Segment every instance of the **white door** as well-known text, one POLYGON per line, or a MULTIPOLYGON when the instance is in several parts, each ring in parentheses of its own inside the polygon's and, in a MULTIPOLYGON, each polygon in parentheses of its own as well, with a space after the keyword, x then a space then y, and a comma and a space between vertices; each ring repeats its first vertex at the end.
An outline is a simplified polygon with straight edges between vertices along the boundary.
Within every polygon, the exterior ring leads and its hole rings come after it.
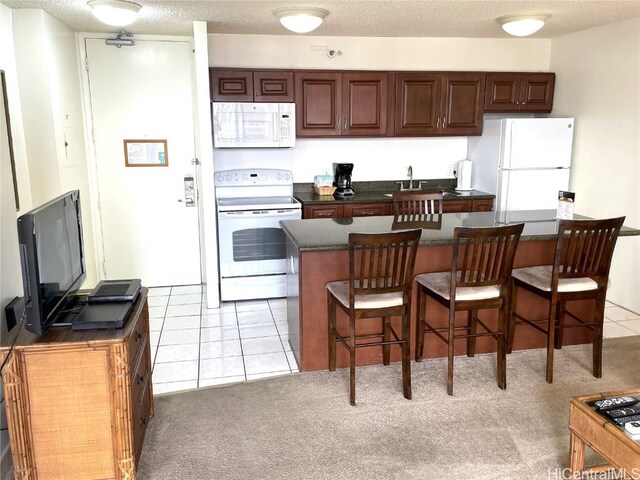
POLYGON ((499 174, 499 186, 496 201, 498 211, 513 210, 522 210, 557 209, 558 194, 559 190, 568 190, 570 169, 539 169, 537 170, 502 170, 499 174))
MULTIPOLYGON (((193 66, 191 46, 188 41, 156 41, 136 40, 135 46, 107 46, 104 39, 86 39, 89 86, 94 137, 104 260, 104 275, 106 279, 141 278, 145 286, 200 284, 201 280, 198 208, 185 202, 185 177, 193 178, 197 192, 197 166, 193 165, 195 156, 193 105, 193 66), (126 166, 124 140, 167 140, 165 166, 126 166)), ((157 155, 149 163, 157 161, 157 155)))
POLYGON ((512 169, 521 169, 560 167, 566 168, 570 166, 572 149, 574 118, 547 118, 545 119, 525 119, 505 120, 507 144, 505 150, 505 156, 503 168, 512 169))

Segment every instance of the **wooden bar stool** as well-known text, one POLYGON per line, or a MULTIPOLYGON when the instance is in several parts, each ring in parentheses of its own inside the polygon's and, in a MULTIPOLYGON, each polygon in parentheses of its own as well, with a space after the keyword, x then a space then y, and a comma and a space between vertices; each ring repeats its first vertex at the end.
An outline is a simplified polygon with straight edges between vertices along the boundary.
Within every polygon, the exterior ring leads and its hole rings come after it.
POLYGON ((387 233, 375 234, 349 233, 349 280, 331 282, 326 285, 328 302, 329 328, 329 370, 336 371, 336 344, 338 339, 349 351, 350 381, 350 404, 355 405, 355 380, 356 348, 377 346, 382 347, 384 365, 390 364, 390 345, 400 345, 402 352, 402 369, 403 393, 405 398, 411 399, 411 389, 409 347, 409 315, 415 258, 422 230, 416 229, 387 233), (381 332, 372 334, 356 334, 357 327, 362 319, 381 317, 381 332), (336 306, 349 316, 349 332, 341 335, 336 328, 336 306), (391 325, 391 316, 402 316, 401 332, 397 333, 391 325))
POLYGON ((533 327, 547 336, 546 380, 549 384, 553 382, 553 363, 554 347, 560 349, 562 345, 563 329, 573 327, 586 327, 593 331, 593 376, 600 379, 602 373, 602 333, 607 286, 610 265, 616 241, 625 217, 600 220, 560 220, 559 225, 553 265, 538 266, 514 269, 512 275, 514 284, 508 334, 508 351, 511 353, 516 324, 526 324, 533 327), (523 288, 547 300, 549 304, 548 317, 540 320, 531 320, 516 312, 518 288, 523 288), (581 319, 566 309, 566 302, 587 299, 595 299, 594 315, 592 320, 581 319), (570 317, 574 322, 565 324, 565 317, 570 317))
POLYGON ((408 217, 414 221, 420 220, 421 216, 426 216, 429 214, 442 214, 443 195, 440 193, 410 192, 394 192, 393 197, 394 215, 397 217, 408 217))
POLYGON ((476 338, 482 336, 491 336, 497 340, 497 384, 502 389, 506 389, 506 370, 505 323, 508 319, 510 288, 510 277, 515 254, 524 223, 496 227, 455 227, 454 232, 453 257, 450 272, 429 273, 417 275, 415 279, 418 284, 417 324, 415 358, 417 362, 422 361, 425 333, 433 333, 448 345, 448 368, 447 391, 448 395, 453 395, 453 372, 454 344, 456 339, 467 339, 467 356, 474 357, 476 338), (433 298, 449 310, 448 327, 436 328, 427 321, 426 297, 433 298), (478 310, 499 308, 497 328, 492 330, 478 318, 478 310), (468 311, 466 325, 456 325, 456 315, 457 311, 468 311), (479 333, 478 326, 483 330, 479 333))

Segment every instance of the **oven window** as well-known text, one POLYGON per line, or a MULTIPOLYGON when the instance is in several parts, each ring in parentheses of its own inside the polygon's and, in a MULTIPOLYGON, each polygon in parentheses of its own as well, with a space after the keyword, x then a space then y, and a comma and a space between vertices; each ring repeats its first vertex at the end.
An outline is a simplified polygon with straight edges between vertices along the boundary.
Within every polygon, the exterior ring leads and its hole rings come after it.
POLYGON ((257 261, 279 259, 284 259, 286 255, 286 240, 284 231, 277 226, 272 228, 255 228, 239 230, 232 233, 233 251, 233 262, 257 261))

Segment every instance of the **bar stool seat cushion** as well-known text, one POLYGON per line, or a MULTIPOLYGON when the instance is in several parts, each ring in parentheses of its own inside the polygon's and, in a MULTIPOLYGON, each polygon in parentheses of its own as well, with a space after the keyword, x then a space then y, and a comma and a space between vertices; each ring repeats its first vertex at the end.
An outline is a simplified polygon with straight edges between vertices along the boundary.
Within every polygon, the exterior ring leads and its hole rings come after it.
MULTIPOLYGON (((450 300, 450 290, 451 276, 450 272, 436 272, 417 275, 415 280, 440 296, 446 300, 450 300)), ((455 301, 469 301, 496 298, 500 296, 500 288, 496 285, 488 286, 466 287, 456 287, 455 301)))
MULTIPOLYGON (((514 269, 512 272, 513 277, 542 291, 550 292, 552 280, 552 265, 546 265, 544 266, 538 266, 514 269)), ((577 292, 595 290, 598 288, 597 282, 587 276, 582 278, 558 278, 558 292, 577 292)))
MULTIPOLYGON (((354 304, 354 309, 367 309, 388 308, 403 305, 403 293, 401 292, 386 293, 374 295, 355 295, 354 304)), ((342 305, 349 308, 349 281, 337 281, 328 283, 326 287, 342 305)))

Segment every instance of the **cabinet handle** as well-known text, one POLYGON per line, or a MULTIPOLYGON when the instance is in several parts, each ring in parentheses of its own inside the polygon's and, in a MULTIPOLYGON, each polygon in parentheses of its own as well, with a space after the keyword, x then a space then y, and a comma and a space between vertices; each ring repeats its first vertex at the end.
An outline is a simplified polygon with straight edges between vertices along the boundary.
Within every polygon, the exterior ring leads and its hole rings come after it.
POLYGON ((348 130, 347 121, 347 117, 345 117, 344 122, 344 130, 346 131, 348 130))
POLYGON ((137 342, 141 339, 143 335, 142 332, 140 332, 136 331, 135 338, 135 342, 137 342))
POLYGON ((252 97, 253 96, 253 92, 252 91, 248 91, 248 92, 247 96, 251 96, 252 97))
POLYGON ((446 128, 446 116, 444 116, 442 122, 442 128, 446 128))
POLYGON ((148 423, 148 418, 142 417, 140 420, 140 426, 146 426, 148 423))
POLYGON ((440 117, 437 118, 436 128, 439 128, 440 124, 440 117))
POLYGON ((328 212, 318 212, 317 215, 319 217, 331 217, 332 215, 332 213, 328 212))
POLYGON ((341 120, 340 115, 337 115, 336 118, 337 131, 340 132, 341 130, 341 120))
POLYGON ((145 376, 143 375, 139 375, 137 379, 137 383, 140 385, 144 382, 145 376))

